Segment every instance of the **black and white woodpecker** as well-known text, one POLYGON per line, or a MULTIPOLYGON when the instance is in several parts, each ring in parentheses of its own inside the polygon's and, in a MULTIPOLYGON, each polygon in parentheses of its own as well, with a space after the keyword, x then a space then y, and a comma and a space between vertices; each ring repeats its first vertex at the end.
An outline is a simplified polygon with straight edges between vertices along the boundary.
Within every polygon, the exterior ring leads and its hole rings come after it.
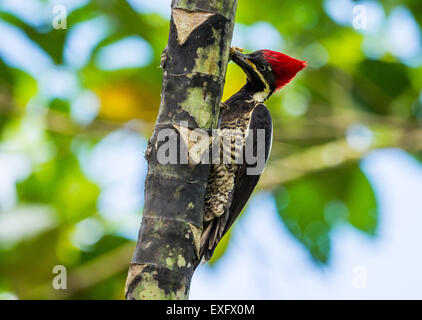
MULTIPOLYGON (((234 132, 241 132, 243 137, 240 147, 229 145, 231 161, 239 156, 240 151, 243 155, 240 159, 245 159, 246 142, 253 144, 252 148, 254 153, 265 152, 265 163, 267 162, 271 148, 272 140, 272 119, 269 111, 263 103, 275 92, 291 81, 299 71, 306 67, 306 62, 295 59, 281 53, 268 50, 261 50, 248 54, 243 54, 238 48, 232 48, 230 55, 231 60, 237 64, 247 74, 247 83, 234 95, 224 102, 219 121, 219 129, 222 137, 229 135, 234 132), (264 146, 257 146, 257 133, 258 129, 264 130, 264 146), (253 139, 245 139, 249 134, 253 134, 253 139)), ((248 167, 252 167, 256 164, 240 163, 232 161, 211 165, 205 198, 204 219, 203 231, 200 246, 200 259, 207 261, 211 258, 218 243, 237 218, 250 197, 259 179, 262 172, 255 174, 248 174, 248 167)), ((230 138, 219 145, 223 148, 227 142, 234 144, 230 138)))

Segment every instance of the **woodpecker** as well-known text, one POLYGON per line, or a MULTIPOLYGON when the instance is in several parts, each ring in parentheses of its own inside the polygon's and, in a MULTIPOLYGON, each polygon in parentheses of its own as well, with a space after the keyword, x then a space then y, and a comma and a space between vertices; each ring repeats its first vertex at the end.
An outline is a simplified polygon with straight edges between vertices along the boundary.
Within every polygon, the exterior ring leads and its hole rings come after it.
MULTIPOLYGON (((299 71, 306 67, 306 62, 292 58, 282 53, 269 50, 261 50, 248 54, 243 54, 241 49, 231 48, 230 59, 239 66, 247 75, 247 82, 239 91, 222 104, 222 108, 219 120, 219 131, 223 137, 234 132, 244 134, 240 145, 230 146, 232 160, 241 152, 245 155, 246 136, 251 132, 255 138, 257 129, 263 129, 265 133, 264 141, 265 163, 267 162, 271 148, 272 140, 272 119, 269 111, 263 103, 276 91, 280 89, 292 80, 299 71)), ((229 163, 211 164, 205 198, 203 222, 203 230, 200 243, 199 258, 207 261, 211 258, 218 243, 237 218, 250 197, 259 179, 262 172, 254 175, 248 174, 248 167, 254 167, 246 162, 240 164, 230 161, 229 163)), ((256 145, 257 139, 252 140, 254 154, 261 149, 256 145)), ((233 144, 232 140, 223 138, 222 149, 227 141, 233 144)))

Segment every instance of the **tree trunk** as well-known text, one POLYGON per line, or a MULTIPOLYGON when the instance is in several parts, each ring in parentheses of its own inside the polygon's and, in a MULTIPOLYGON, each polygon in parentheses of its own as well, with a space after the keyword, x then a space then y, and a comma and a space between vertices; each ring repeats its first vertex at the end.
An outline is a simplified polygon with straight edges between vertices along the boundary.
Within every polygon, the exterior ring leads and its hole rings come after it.
MULTIPOLYGON (((237 0, 173 0, 168 44, 162 55, 163 83, 160 109, 153 135, 150 140, 146 156, 149 165, 145 188, 145 203, 139 237, 126 282, 126 299, 187 299, 192 276, 198 261, 199 242, 202 231, 203 205, 209 169, 209 165, 187 163, 179 160, 177 164, 162 164, 157 159, 160 154, 158 150, 163 144, 158 135, 163 130, 173 130, 179 142, 187 140, 183 133, 199 128, 208 132, 217 126, 221 99, 233 30, 237 0)), ((182 142, 178 148, 183 148, 182 142)))

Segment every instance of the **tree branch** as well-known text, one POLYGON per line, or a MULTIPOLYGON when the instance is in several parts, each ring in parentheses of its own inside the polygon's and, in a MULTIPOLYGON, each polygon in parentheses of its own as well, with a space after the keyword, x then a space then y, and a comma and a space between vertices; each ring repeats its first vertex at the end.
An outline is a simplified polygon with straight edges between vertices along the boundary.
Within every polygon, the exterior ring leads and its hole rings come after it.
POLYGON ((374 136, 371 145, 366 148, 359 150, 352 148, 344 137, 335 141, 320 145, 311 147, 305 150, 271 162, 267 167, 259 184, 259 188, 266 190, 272 189, 282 184, 302 177, 310 173, 326 169, 332 167, 337 167, 349 162, 358 161, 369 152, 373 150, 385 148, 399 148, 411 152, 422 150, 422 129, 407 129, 387 127, 383 129, 373 130, 374 136))
MULTIPOLYGON (((127 277, 126 299, 188 299, 190 283, 198 257, 199 241, 202 231, 203 204, 209 169, 209 165, 201 164, 193 166, 185 164, 169 165, 160 164, 157 158, 157 151, 160 145, 158 137, 160 130, 167 129, 173 130, 183 122, 187 123, 187 130, 199 128, 210 130, 217 126, 220 103, 232 37, 237 0, 173 0, 168 44, 162 55, 162 66, 164 75, 160 109, 154 131, 149 143, 147 158, 149 166, 145 190, 145 203, 143 217, 138 242, 127 277)), ((179 142, 179 133, 175 131, 179 142)))

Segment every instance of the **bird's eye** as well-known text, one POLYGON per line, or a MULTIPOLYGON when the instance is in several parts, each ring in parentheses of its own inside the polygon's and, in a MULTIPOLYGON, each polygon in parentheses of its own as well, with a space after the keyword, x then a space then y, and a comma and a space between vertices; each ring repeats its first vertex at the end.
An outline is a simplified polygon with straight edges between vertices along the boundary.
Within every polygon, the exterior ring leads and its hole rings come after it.
POLYGON ((260 65, 259 67, 260 71, 265 71, 266 70, 266 66, 264 65, 260 65))

